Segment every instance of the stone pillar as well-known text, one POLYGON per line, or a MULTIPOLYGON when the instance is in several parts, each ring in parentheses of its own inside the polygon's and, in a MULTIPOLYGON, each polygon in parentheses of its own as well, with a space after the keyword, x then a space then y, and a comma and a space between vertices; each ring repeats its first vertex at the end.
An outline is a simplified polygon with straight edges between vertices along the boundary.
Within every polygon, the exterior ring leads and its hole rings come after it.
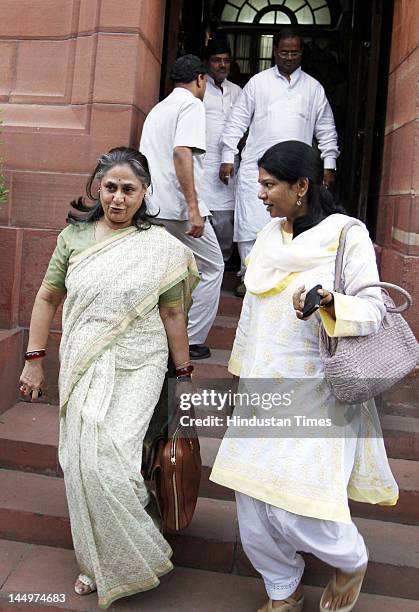
POLYGON ((419 337, 419 285, 417 281, 419 274, 419 207, 416 195, 419 185, 419 134, 418 113, 419 75, 419 3, 411 0, 395 0, 386 122, 380 196, 378 215, 377 242, 381 247, 381 273, 382 279, 404 286, 413 295, 414 305, 405 316, 419 337))

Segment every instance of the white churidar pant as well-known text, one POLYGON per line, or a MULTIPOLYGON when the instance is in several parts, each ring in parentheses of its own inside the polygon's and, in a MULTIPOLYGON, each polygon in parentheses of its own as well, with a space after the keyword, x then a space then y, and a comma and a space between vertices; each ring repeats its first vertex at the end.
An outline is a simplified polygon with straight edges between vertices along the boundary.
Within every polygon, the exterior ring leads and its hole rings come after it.
MULTIPOLYGON (((243 494, 236 491, 236 505, 241 539, 244 550, 255 569, 260 572, 264 580, 266 590, 269 598, 279 600, 288 598, 296 589, 303 574, 305 565, 302 557, 297 551, 310 553, 331 566, 346 572, 355 572, 368 563, 368 553, 363 539, 355 525, 307 517, 292 513, 243 494)), ((350 437, 345 440, 344 457, 344 471, 347 484, 352 473, 357 437, 350 437)))
POLYGON ((216 316, 217 312, 224 269, 224 263, 221 251, 213 228, 208 220, 205 221, 205 228, 204 235, 200 238, 195 238, 185 233, 190 227, 189 222, 164 219, 159 218, 158 221, 164 225, 169 233, 191 249, 195 257, 201 280, 193 292, 193 303, 189 312, 188 335, 190 345, 204 343, 216 316))
POLYGON ((364 541, 354 524, 347 524, 301 516, 294 514, 238 492, 236 492, 236 503, 242 544, 245 552, 255 569, 262 575, 269 598, 275 600, 286 599, 294 593, 304 572, 304 560, 298 551, 312 554, 331 566, 346 572, 356 572, 368 563, 368 555, 364 541))

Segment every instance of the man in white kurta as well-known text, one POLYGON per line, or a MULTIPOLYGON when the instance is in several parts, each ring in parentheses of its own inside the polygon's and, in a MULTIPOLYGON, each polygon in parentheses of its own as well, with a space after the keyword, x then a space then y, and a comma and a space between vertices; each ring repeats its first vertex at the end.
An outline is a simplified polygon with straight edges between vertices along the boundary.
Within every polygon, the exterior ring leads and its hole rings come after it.
POLYGON ((310 145, 316 139, 324 165, 324 184, 328 186, 332 183, 338 155, 337 135, 332 111, 322 86, 318 81, 301 70, 302 40, 294 31, 283 29, 274 40, 274 51, 276 66, 256 74, 245 86, 230 115, 221 138, 222 150, 222 163, 219 176, 231 176, 234 172, 234 159, 239 141, 248 128, 249 132, 237 179, 234 239, 238 244, 243 276, 245 271, 245 259, 249 255, 257 234, 271 218, 258 199, 258 172, 257 161, 271 145, 288 140, 298 140, 310 145))
POLYGON ((210 356, 210 351, 204 344, 217 312, 224 267, 222 254, 213 229, 209 221, 210 212, 200 194, 203 172, 203 155, 205 151, 205 113, 202 101, 206 85, 206 68, 197 56, 187 55, 178 59, 172 68, 171 75, 175 85, 173 92, 151 110, 144 123, 140 145, 140 150, 148 160, 152 177, 151 210, 158 213, 158 219, 170 233, 191 249, 195 257, 201 281, 193 293, 193 304, 189 312, 188 336, 191 359, 202 359, 210 356))
MULTIPOLYGON (((230 70, 231 52, 228 42, 222 39, 211 39, 205 50, 205 63, 208 71, 206 92, 203 100, 206 114, 206 153, 204 159, 204 170, 201 194, 212 214, 211 221, 223 254, 224 261, 228 261, 232 253, 235 199, 235 180, 233 176, 227 185, 220 181, 219 172, 222 151, 220 141, 225 125, 233 106, 241 92, 241 88, 228 80, 230 70)), ((238 167, 238 160, 234 166, 238 167)))

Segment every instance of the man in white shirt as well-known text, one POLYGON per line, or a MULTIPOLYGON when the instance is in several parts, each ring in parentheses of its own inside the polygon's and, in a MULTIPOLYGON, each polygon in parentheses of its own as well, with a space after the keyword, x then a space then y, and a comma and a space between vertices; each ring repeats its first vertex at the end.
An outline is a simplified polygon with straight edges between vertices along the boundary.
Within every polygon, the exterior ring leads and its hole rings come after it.
MULTIPOLYGON (((258 172, 257 161, 270 146, 284 140, 298 140, 311 145, 315 137, 324 163, 324 186, 329 187, 333 181, 337 158, 339 154, 334 117, 323 88, 319 82, 301 70, 302 39, 295 30, 285 28, 274 36, 274 54, 276 65, 255 75, 245 86, 230 115, 221 138, 223 162, 220 167, 220 180, 227 184, 234 172, 234 157, 237 152, 237 145, 244 132, 250 128, 237 179, 234 239, 238 244, 242 265, 242 276, 245 271, 245 259, 249 255, 257 234, 271 218, 258 198, 258 172)), ((244 295, 245 288, 243 283, 236 291, 238 295, 244 295)))
MULTIPOLYGON (((206 114, 206 153, 204 159, 204 173, 201 194, 212 215, 211 222, 215 231, 225 262, 227 262, 232 255, 235 199, 235 181, 233 177, 226 185, 219 180, 219 169, 221 161, 222 150, 220 139, 227 119, 236 100, 241 92, 241 88, 228 80, 231 60, 231 51, 227 39, 209 39, 204 56, 206 66, 208 70, 206 92, 203 100, 206 114)), ((238 160, 236 160, 236 167, 238 167, 238 160)))
POLYGON ((205 110, 202 102, 206 86, 206 68, 197 56, 185 55, 177 60, 171 69, 171 77, 175 84, 173 92, 151 110, 144 123, 139 150, 148 158, 152 180, 151 208, 155 212, 159 211, 158 218, 170 233, 191 249, 195 256, 201 280, 193 294, 193 304, 189 313, 188 335, 191 359, 203 359, 210 356, 209 348, 203 345, 217 313, 220 291, 224 268, 223 258, 213 229, 208 219, 210 212, 200 195, 203 171, 202 158, 206 148, 205 137, 205 110))

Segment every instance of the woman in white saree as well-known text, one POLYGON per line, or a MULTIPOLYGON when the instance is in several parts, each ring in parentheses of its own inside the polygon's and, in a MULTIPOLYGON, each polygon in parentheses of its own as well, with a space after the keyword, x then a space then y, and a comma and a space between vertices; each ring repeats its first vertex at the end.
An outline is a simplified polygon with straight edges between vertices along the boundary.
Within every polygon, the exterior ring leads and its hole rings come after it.
POLYGON ((289 401, 269 413, 281 418, 262 437, 257 429, 247 434, 229 428, 219 450, 210 479, 235 490, 241 538, 245 552, 264 580, 269 600, 258 612, 297 612, 303 609, 304 595, 301 581, 305 563, 298 551, 312 553, 336 569, 322 597, 319 609, 349 612, 356 603, 366 569, 368 556, 364 541, 351 519, 347 496, 358 501, 391 505, 397 502, 398 489, 388 464, 374 402, 370 401, 348 412, 347 407, 336 400, 325 381, 319 351, 319 327, 322 322, 329 336, 359 336, 376 332, 385 312, 380 291, 374 288, 361 291, 354 297, 356 286, 378 280, 374 249, 365 227, 353 227, 348 233, 344 264, 345 295, 333 293, 335 257, 341 230, 350 218, 336 208, 332 194, 320 184, 321 168, 317 152, 311 147, 298 141, 286 141, 271 147, 259 161, 260 198, 273 219, 259 234, 248 260, 245 282, 247 288, 228 371, 240 378, 238 391, 259 387, 281 395, 289 401), (302 313, 306 291, 318 284, 323 287, 316 292, 321 298, 319 310, 304 321, 302 313))
POLYGON ((158 586, 160 576, 172 570, 171 549, 145 508, 151 500, 140 472, 143 439, 161 391, 167 367, 168 346, 179 375, 190 376, 189 353, 185 319, 192 290, 199 278, 192 252, 148 217, 144 196, 151 182, 147 161, 137 150, 121 147, 102 156, 88 183, 87 194, 96 203, 88 208, 80 200, 72 205, 84 215, 69 214, 70 225, 58 236, 57 246, 34 304, 25 367, 21 376, 21 392, 36 399, 40 394, 44 378, 42 363, 51 322, 60 302, 66 296, 63 312, 63 331, 60 349, 60 432, 59 457, 64 474, 74 547, 81 574, 75 584, 76 593, 84 595, 97 589, 99 606, 106 609, 116 599, 158 586), (99 180, 99 200, 92 195, 92 184, 99 180))

